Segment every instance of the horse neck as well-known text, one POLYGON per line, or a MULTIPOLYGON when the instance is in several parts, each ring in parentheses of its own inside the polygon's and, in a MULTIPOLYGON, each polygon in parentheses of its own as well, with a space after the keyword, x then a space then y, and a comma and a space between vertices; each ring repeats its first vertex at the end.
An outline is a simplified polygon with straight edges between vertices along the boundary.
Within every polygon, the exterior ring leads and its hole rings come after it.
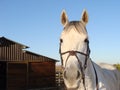
POLYGON ((94 63, 92 62, 90 58, 88 58, 87 65, 87 67, 85 71, 85 78, 86 86, 89 88, 94 88, 96 85, 96 81, 95 72, 93 67, 94 63))

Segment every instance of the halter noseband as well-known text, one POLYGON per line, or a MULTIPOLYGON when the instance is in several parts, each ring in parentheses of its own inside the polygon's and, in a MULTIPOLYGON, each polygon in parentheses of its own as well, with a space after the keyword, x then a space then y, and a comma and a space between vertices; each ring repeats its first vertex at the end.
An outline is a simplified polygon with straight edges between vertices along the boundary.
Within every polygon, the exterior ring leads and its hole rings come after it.
POLYGON ((85 57, 85 62, 83 67, 81 67, 85 70, 87 66, 87 59, 89 58, 90 52, 89 45, 89 41, 87 41, 87 49, 86 53, 80 52, 81 51, 76 51, 72 50, 64 52, 61 52, 61 42, 60 45, 59 51, 60 55, 62 64, 63 67, 63 60, 62 56, 68 53, 68 56, 65 63, 65 68, 67 63, 67 62, 70 56, 75 56, 77 59, 80 65, 80 68, 82 64, 77 55, 78 54, 84 55, 85 57))

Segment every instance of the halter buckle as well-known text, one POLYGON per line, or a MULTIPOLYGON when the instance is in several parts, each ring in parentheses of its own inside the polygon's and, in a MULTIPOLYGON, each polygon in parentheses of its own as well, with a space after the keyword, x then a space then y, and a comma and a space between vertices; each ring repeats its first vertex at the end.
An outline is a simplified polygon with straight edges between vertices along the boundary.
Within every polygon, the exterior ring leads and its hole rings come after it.
POLYGON ((69 50, 69 55, 73 56, 76 55, 76 51, 72 51, 74 50, 70 51, 69 50))

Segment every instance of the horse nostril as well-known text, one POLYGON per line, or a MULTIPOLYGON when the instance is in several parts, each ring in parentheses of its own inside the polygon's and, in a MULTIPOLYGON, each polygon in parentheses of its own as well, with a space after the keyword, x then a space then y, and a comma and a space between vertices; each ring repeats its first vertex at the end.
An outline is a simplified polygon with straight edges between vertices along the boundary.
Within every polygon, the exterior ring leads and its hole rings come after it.
POLYGON ((78 79, 80 77, 80 73, 81 72, 77 71, 77 75, 76 79, 78 79))
POLYGON ((67 71, 64 71, 64 75, 63 73, 65 79, 67 79, 66 72, 67 71))

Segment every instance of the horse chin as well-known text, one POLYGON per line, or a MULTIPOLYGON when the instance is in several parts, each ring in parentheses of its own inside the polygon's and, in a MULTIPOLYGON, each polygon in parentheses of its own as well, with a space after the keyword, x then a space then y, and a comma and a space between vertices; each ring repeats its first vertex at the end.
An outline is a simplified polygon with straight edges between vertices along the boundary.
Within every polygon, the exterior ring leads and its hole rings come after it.
POLYGON ((75 85, 77 86, 66 86, 66 89, 69 90, 79 90, 79 86, 75 85))
POLYGON ((66 80, 64 80, 66 88, 68 89, 66 90, 78 90, 80 82, 79 80, 75 81, 74 82, 74 79, 72 83, 66 80))

